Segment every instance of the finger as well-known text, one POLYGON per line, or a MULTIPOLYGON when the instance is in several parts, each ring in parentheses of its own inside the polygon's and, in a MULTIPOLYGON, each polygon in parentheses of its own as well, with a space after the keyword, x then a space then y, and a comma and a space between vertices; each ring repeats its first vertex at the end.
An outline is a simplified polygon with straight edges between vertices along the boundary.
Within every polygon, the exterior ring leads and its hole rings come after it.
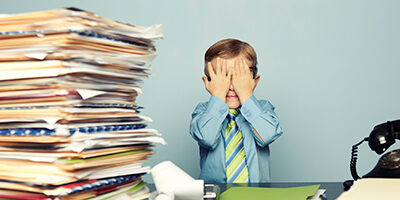
POLYGON ((222 68, 221 64, 221 60, 218 56, 217 58, 217 62, 215 72, 216 75, 220 75, 221 73, 221 68, 222 68))
POLYGON ((221 59, 220 68, 221 66, 221 74, 222 76, 226 76, 226 72, 225 61, 224 59, 221 59))
POLYGON ((238 75, 240 75, 241 67, 241 63, 240 58, 238 58, 234 61, 236 61, 236 65, 235 63, 236 68, 235 68, 237 76, 238 75))
POLYGON ((241 73, 242 71, 242 61, 239 57, 237 60, 237 73, 239 74, 243 74, 241 73))
POLYGON ((234 71, 235 75, 236 76, 240 75, 240 63, 238 59, 235 60, 235 66, 234 64, 235 68, 235 73, 234 71))
POLYGON ((225 60, 225 64, 227 72, 228 73, 230 71, 228 70, 232 68, 228 66, 228 62, 229 61, 225 60))
POLYGON ((220 75, 226 75, 222 73, 224 72, 223 71, 224 59, 220 59, 220 67, 219 65, 220 68, 219 69, 220 75))
POLYGON ((246 59, 244 58, 242 58, 242 64, 243 68, 241 69, 243 69, 243 73, 248 74, 250 74, 250 69, 247 64, 246 61, 246 59))
POLYGON ((245 68, 246 68, 246 64, 242 56, 240 62, 241 63, 240 66, 241 73, 244 74, 247 72, 245 68))
POLYGON ((211 62, 208 62, 207 65, 208 69, 207 67, 209 75, 212 79, 213 78, 215 77, 215 73, 213 68, 211 62))
MULTIPOLYGON (((226 64, 225 64, 227 69, 227 75, 229 73, 229 71, 233 69, 234 66, 232 66, 232 64, 226 60, 226 64)), ((232 73, 232 72, 231 72, 232 73)), ((231 75, 232 75, 232 74, 231 75)))
POLYGON ((227 60, 226 59, 224 64, 226 68, 226 72, 227 74, 229 72, 229 68, 227 60))

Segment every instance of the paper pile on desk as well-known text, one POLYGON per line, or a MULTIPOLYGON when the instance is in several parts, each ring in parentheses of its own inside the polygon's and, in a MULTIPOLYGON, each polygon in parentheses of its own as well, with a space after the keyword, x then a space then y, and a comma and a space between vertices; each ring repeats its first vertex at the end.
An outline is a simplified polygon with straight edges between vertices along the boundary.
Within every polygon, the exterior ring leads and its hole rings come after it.
POLYGON ((142 166, 140 162, 147 159, 152 153, 152 143, 165 143, 156 130, 147 128, 150 118, 140 113, 141 107, 135 104, 136 97, 141 92, 142 80, 150 75, 151 68, 150 63, 155 56, 154 40, 163 37, 160 25, 145 27, 124 24, 84 11, 73 8, 0 16, 0 198, 21 199, 121 199, 126 197, 140 199, 149 197, 147 189, 141 180, 141 176, 149 171, 149 167, 142 166))

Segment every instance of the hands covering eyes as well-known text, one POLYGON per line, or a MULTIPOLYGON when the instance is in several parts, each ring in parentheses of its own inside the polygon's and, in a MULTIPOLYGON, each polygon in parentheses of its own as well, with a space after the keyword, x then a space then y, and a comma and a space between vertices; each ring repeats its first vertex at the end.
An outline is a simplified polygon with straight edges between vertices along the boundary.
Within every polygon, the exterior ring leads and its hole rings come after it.
POLYGON ((242 105, 247 99, 253 95, 253 92, 258 82, 258 78, 252 77, 254 76, 252 72, 246 63, 246 61, 242 56, 235 58, 233 66, 227 66, 227 59, 216 58, 216 62, 214 62, 214 66, 211 62, 207 62, 208 78, 204 77, 203 78, 204 83, 207 90, 210 94, 218 97, 226 102, 226 96, 229 90, 234 90, 238 96, 242 105))

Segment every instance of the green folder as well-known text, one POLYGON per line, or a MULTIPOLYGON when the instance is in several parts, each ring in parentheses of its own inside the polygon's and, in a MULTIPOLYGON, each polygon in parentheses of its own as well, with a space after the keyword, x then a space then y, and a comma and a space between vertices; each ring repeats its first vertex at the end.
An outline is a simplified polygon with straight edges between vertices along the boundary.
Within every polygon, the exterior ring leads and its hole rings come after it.
POLYGON ((221 194, 219 200, 241 200, 245 199, 254 200, 305 200, 309 197, 314 195, 317 191, 320 185, 311 185, 309 186, 296 187, 284 188, 278 188, 256 187, 232 187, 227 190, 221 194))

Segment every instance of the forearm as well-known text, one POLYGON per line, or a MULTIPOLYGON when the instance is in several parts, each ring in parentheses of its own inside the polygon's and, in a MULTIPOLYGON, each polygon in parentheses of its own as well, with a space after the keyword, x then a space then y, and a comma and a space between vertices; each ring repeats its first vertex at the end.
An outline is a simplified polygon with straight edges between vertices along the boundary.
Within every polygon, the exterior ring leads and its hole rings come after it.
POLYGON ((280 124, 280 122, 273 110, 273 108, 271 104, 265 105, 260 105, 253 95, 242 105, 241 109, 241 113, 250 124, 252 129, 253 136, 256 140, 259 146, 263 147, 269 144, 278 138, 282 134, 282 130, 280 124))
POLYGON ((212 96, 207 106, 201 107, 196 108, 195 112, 193 113, 191 122, 190 127, 190 133, 197 142, 204 147, 209 148, 214 148, 220 136, 219 132, 221 129, 222 124, 228 112, 228 108, 226 104, 222 100, 215 96, 212 96))

